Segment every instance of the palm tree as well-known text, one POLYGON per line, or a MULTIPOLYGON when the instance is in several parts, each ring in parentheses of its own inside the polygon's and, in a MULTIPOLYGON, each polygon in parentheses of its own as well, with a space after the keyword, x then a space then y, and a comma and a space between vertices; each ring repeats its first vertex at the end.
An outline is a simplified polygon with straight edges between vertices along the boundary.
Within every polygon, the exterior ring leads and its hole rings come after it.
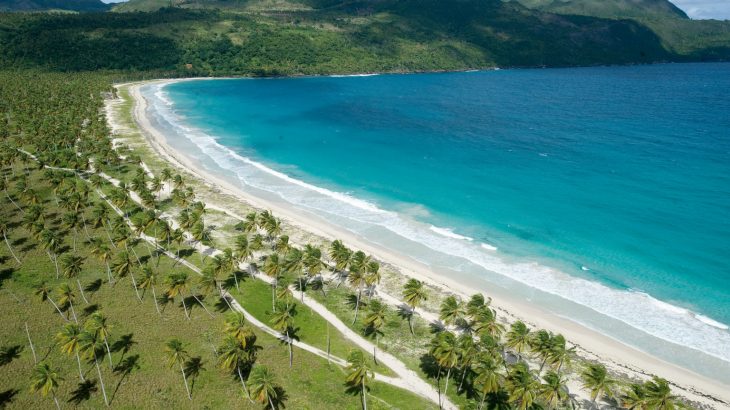
POLYGON ((543 378, 545 383, 540 386, 539 393, 540 399, 547 404, 550 409, 555 409, 567 402, 570 398, 569 392, 566 384, 566 380, 557 373, 549 370, 543 378))
POLYGON ((479 407, 481 409, 488 395, 499 391, 502 377, 500 371, 501 367, 501 357, 497 358, 488 352, 481 352, 478 356, 474 370, 476 374, 476 378, 474 380, 474 385, 478 392, 482 394, 479 407))
POLYGON ((7 237, 7 234, 9 230, 7 223, 8 222, 2 221, 0 221, 0 233, 1 233, 6 244, 11 254, 18 264, 21 264, 21 262, 14 252, 7 237))
POLYGON ((107 318, 99 311, 93 313, 85 323, 85 329, 87 332, 91 332, 97 335, 103 342, 107 351, 111 369, 113 369, 113 363, 110 348, 108 342, 110 335, 112 326, 107 323, 107 318))
POLYGON ((98 362, 98 352, 103 351, 104 343, 98 333, 85 331, 79 336, 81 351, 86 358, 93 359, 100 382, 105 403, 107 406, 109 405, 102 376, 98 362))
POLYGON ((288 304, 290 303, 278 302, 276 310, 271 317, 271 321, 273 328, 280 332, 285 334, 289 349, 289 361, 290 367, 292 367, 293 361, 293 353, 292 346, 293 340, 290 333, 293 331, 293 320, 297 313, 296 307, 295 303, 288 304))
POLYGON ((82 297, 87 304, 89 303, 84 294, 83 289, 79 280, 78 276, 81 272, 82 268, 85 258, 79 256, 73 255, 64 255, 61 260, 61 264, 63 273, 66 278, 75 278, 82 297))
POLYGON ((82 330, 78 324, 66 324, 56 336, 57 341, 61 344, 61 351, 68 355, 76 355, 79 373, 82 382, 85 380, 81 365, 80 355, 79 353, 81 349, 80 344, 80 337, 82 330))
POLYGON ((360 267, 356 266, 352 266, 348 276, 348 280, 349 284, 357 289, 355 309, 355 313, 352 324, 356 323, 359 310, 362 292, 363 287, 366 285, 366 278, 365 273, 360 267))
POLYGON ((614 396, 613 389, 617 382, 609 376, 606 368, 603 364, 593 363, 587 366, 581 374, 583 388, 589 390, 591 394, 591 400, 595 403, 598 398, 604 395, 610 398, 614 396))
POLYGON ((465 314, 465 310, 462 303, 457 300, 455 296, 447 296, 443 301, 440 308, 440 314, 439 318, 444 324, 449 325, 453 325, 458 319, 462 318, 465 314))
POLYGON ((439 367, 438 377, 439 391, 439 405, 441 406, 440 380, 441 374, 441 369, 446 369, 447 373, 445 383, 445 387, 443 393, 444 397, 447 393, 449 385, 449 381, 452 369, 457 365, 459 358, 459 346, 457 338, 452 332, 446 331, 437 334, 435 338, 432 340, 430 353, 434 358, 439 367))
POLYGON ((278 409, 280 403, 283 398, 283 393, 281 389, 276 383, 273 373, 266 367, 262 365, 257 365, 252 369, 250 377, 250 392, 255 401, 268 407, 272 410, 278 409))
POLYGON ((289 242, 289 236, 285 235, 281 235, 276 241, 274 245, 273 246, 273 250, 279 253, 283 254, 287 254, 290 250, 292 247, 290 243, 289 242))
POLYGON ((187 292, 189 285, 189 275, 185 272, 177 272, 173 273, 167 277, 167 286, 166 293, 167 297, 173 300, 180 295, 186 316, 189 320, 191 319, 186 306, 185 301, 185 293, 187 292))
POLYGON ((96 238, 91 241, 92 249, 92 253, 101 261, 105 264, 108 276, 108 280, 111 285, 114 281, 111 272, 110 262, 112 258, 112 253, 109 247, 103 244, 102 241, 96 238))
POLYGON ((62 226, 67 229, 73 230, 73 250, 76 251, 77 233, 77 229, 80 223, 77 213, 73 212, 69 212, 64 215, 62 219, 63 224, 62 226))
POLYGON ((273 253, 267 257, 263 267, 263 270, 266 275, 273 279, 272 284, 272 308, 275 312, 276 309, 275 304, 275 296, 277 283, 284 270, 282 261, 277 253, 273 253))
POLYGON ((525 410, 531 407, 537 397, 540 385, 524 362, 518 362, 511 368, 507 378, 507 386, 510 392, 510 402, 514 404, 518 410, 525 410))
POLYGON ((152 268, 146 266, 142 268, 142 277, 138 285, 139 289, 143 289, 143 294, 149 289, 151 290, 157 313, 161 315, 157 299, 155 287, 158 277, 152 268))
POLYGON ((224 338, 222 345, 218 348, 218 355, 219 365, 222 369, 237 373, 245 393, 250 398, 250 393, 247 387, 243 376, 242 369, 250 367, 255 360, 256 351, 256 347, 253 342, 256 336, 249 336, 243 339, 251 343, 246 345, 239 338, 229 335, 224 338))
POLYGON ((684 405, 678 402, 678 397, 671 394, 671 390, 668 383, 665 379, 655 376, 654 375, 653 379, 644 383, 644 390, 647 404, 650 409, 663 410, 672 410, 678 407, 684 407, 684 405))
POLYGON ((567 348, 565 338, 559 334, 552 338, 552 347, 551 347, 548 359, 551 365, 557 368, 557 372, 559 375, 564 365, 569 365, 572 356, 575 350, 575 347, 567 348))
POLYGON ((548 331, 541 329, 534 333, 533 334, 529 341, 530 348, 541 361, 541 365, 538 372, 541 373, 544 366, 550 357, 552 352, 553 340, 552 342, 554 336, 548 331))
POLYGON ((511 324, 510 330, 507 334, 507 340, 506 345, 514 350, 517 354, 520 361, 521 359, 521 353, 529 347, 530 339, 530 330, 523 322, 519 320, 511 324))
POLYGON ((256 212, 251 212, 246 215, 245 219, 235 226, 236 228, 245 233, 250 233, 255 232, 258 226, 258 216, 256 212))
POLYGON ((51 290, 44 281, 41 284, 37 286, 34 292, 35 295, 39 296, 42 302, 48 300, 58 312, 64 321, 68 320, 63 314, 61 310, 57 304, 53 300, 51 296, 51 290))
POLYGON ((169 340, 165 344, 165 349, 164 349, 167 359, 168 367, 171 368, 177 364, 179 365, 184 381, 189 400, 193 400, 187 383, 187 379, 183 364, 187 360, 188 354, 184 347, 183 342, 178 339, 174 338, 169 340))
POLYGON ((245 349, 253 337, 255 342, 255 335, 250 327, 246 323, 244 313, 234 312, 227 317, 224 326, 224 330, 225 334, 235 337, 242 345, 245 349))
POLYGON ((345 382, 351 388, 355 388, 360 390, 363 410, 367 410, 367 402, 366 398, 367 392, 367 385, 374 377, 374 372, 369 366, 362 352, 358 350, 350 351, 348 358, 348 364, 345 382))
POLYGON ((427 294, 422 282, 416 279, 411 278, 406 283, 402 294, 408 306, 410 307, 412 314, 408 316, 409 327, 412 334, 414 333, 412 322, 412 317, 415 313, 416 309, 423 301, 427 300, 427 294))
POLYGON ((77 324, 78 321, 73 304, 75 300, 75 295, 72 290, 70 286, 66 283, 62 283, 59 287, 57 291, 59 295, 59 305, 64 309, 70 309, 73 315, 74 320, 77 324))
POLYGON ((50 392, 52 396, 56 407, 60 410, 60 406, 56 396, 56 391, 58 387, 58 382, 64 379, 58 374, 58 370, 52 368, 46 363, 41 363, 36 365, 31 376, 30 388, 32 392, 40 392, 43 397, 47 396, 50 392))
POLYGON ((631 383, 621 398, 621 407, 632 410, 649 410, 646 391, 644 385, 640 383, 631 383))
POLYGON ((130 275, 132 282, 133 288, 137 297, 140 302, 142 297, 139 294, 138 288, 132 271, 134 266, 132 261, 127 251, 120 251, 117 255, 112 265, 112 270, 115 275, 120 279, 130 275))
POLYGON ((307 275, 311 278, 318 277, 320 281, 320 284, 323 296, 327 297, 324 288, 324 282, 322 278, 322 272, 325 267, 326 266, 322 260, 322 253, 320 248, 307 243, 304 248, 305 260, 305 266, 307 271, 307 275))
POLYGON ((55 232, 47 229, 43 229, 40 233, 41 243, 42 247, 47 252, 49 259, 53 262, 56 269, 56 277, 58 278, 60 275, 57 258, 57 254, 61 246, 61 240, 55 232))
POLYGON ((368 307, 368 313, 364 320, 366 334, 370 334, 374 335, 376 343, 373 349, 373 360, 377 365, 376 351, 379 345, 379 337, 383 334, 382 329, 386 322, 387 306, 377 299, 371 301, 368 307))
POLYGON ((457 340, 459 357, 458 366, 461 370, 462 374, 461 380, 458 387, 457 393, 462 391, 463 384, 466 378, 467 374, 471 373, 473 364, 477 359, 480 352, 481 348, 475 341, 474 337, 469 333, 465 332, 460 334, 457 340))
POLYGON ((304 273, 305 265, 305 257, 304 253, 300 250, 296 248, 290 248, 286 256, 284 263, 284 269, 289 273, 296 275, 298 279, 299 283, 299 289, 301 293, 302 302, 303 301, 304 295, 304 289, 302 281, 302 277, 304 273))

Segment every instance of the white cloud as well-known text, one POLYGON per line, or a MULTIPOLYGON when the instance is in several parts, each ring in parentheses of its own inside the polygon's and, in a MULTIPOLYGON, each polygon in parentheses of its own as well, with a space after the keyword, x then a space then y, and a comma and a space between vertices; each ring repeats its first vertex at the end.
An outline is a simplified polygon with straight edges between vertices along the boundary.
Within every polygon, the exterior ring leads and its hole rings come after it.
POLYGON ((686 12, 688 16, 694 19, 716 19, 721 20, 726 19, 730 19, 730 0, 671 0, 674 4, 686 12))

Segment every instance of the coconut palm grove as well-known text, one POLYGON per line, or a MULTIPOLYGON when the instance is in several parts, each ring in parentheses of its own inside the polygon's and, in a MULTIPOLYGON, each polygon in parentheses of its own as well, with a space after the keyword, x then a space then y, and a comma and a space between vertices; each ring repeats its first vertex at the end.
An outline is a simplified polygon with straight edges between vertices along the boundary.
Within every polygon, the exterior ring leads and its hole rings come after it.
MULTIPOLYGON (((518 43, 500 45, 491 56, 453 36, 418 47, 416 32, 391 32, 400 38, 388 46, 374 23, 358 34, 358 12, 364 21, 375 17, 360 9, 345 20, 328 4, 316 4, 318 22, 312 23, 301 10, 286 9, 269 14, 248 10, 243 15, 214 1, 225 11, 201 11, 191 2, 156 11, 138 11, 150 5, 130 2, 131 14, 3 14, 0 18, 2 36, 0 86, 0 397, 0 408, 479 409, 520 409, 609 408, 647 409, 704 408, 676 394, 675 387, 659 375, 631 376, 583 353, 562 335, 513 318, 493 305, 488 294, 476 293, 468 299, 444 292, 425 281, 400 275, 390 265, 340 239, 313 236, 270 210, 252 207, 205 183, 203 179, 157 156, 135 123, 128 84, 156 78, 214 74, 263 75, 482 68, 503 62, 532 66, 545 65, 529 53, 554 36, 555 65, 591 64, 613 56, 618 63, 642 62, 640 55, 589 53, 591 38, 576 56, 558 25, 575 24, 574 36, 583 36, 592 25, 607 23, 592 17, 560 16, 550 23, 546 13, 518 6, 520 18, 546 25, 547 38, 525 30, 523 54, 508 58, 518 43), (253 44, 224 36, 223 27, 245 27, 253 44), (293 45, 291 61, 273 43, 293 45), (235 54, 257 56, 238 67, 235 54), (65 39, 54 47, 54 38, 34 35, 40 31, 65 39)), ((617 19, 612 40, 595 44, 612 50, 632 43, 628 33, 637 33, 647 59, 724 59, 726 47, 667 50, 658 38, 636 23, 617 19)), ((499 18, 518 37, 525 21, 507 21, 500 1, 499 18)), ((708 36, 726 36, 716 26, 708 36)))

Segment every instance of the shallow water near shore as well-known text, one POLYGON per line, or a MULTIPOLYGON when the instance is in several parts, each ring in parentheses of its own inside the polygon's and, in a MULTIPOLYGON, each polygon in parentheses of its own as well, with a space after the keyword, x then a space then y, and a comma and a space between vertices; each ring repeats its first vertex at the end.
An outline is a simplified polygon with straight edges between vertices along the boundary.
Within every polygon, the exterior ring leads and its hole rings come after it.
POLYGON ((143 86, 151 122, 165 134, 170 145, 197 161, 201 166, 266 199, 286 203, 431 266, 435 270, 481 290, 505 293, 570 319, 668 361, 730 384, 730 171, 730 64, 684 64, 631 67, 531 70, 357 77, 195 81, 143 86))

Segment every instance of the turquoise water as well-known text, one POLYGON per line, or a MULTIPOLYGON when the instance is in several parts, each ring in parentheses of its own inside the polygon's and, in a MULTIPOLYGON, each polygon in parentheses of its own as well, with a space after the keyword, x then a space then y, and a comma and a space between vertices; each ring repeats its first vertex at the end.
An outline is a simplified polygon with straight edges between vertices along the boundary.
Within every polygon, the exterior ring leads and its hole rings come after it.
POLYGON ((283 201, 361 235, 365 239, 396 249, 480 289, 500 291, 530 301, 663 358, 704 373, 718 373, 730 383, 730 368, 716 359, 730 360, 730 64, 686 64, 627 67, 490 71, 462 73, 280 79, 193 81, 143 88, 154 125, 180 137, 167 141, 210 169, 263 196, 283 201))

